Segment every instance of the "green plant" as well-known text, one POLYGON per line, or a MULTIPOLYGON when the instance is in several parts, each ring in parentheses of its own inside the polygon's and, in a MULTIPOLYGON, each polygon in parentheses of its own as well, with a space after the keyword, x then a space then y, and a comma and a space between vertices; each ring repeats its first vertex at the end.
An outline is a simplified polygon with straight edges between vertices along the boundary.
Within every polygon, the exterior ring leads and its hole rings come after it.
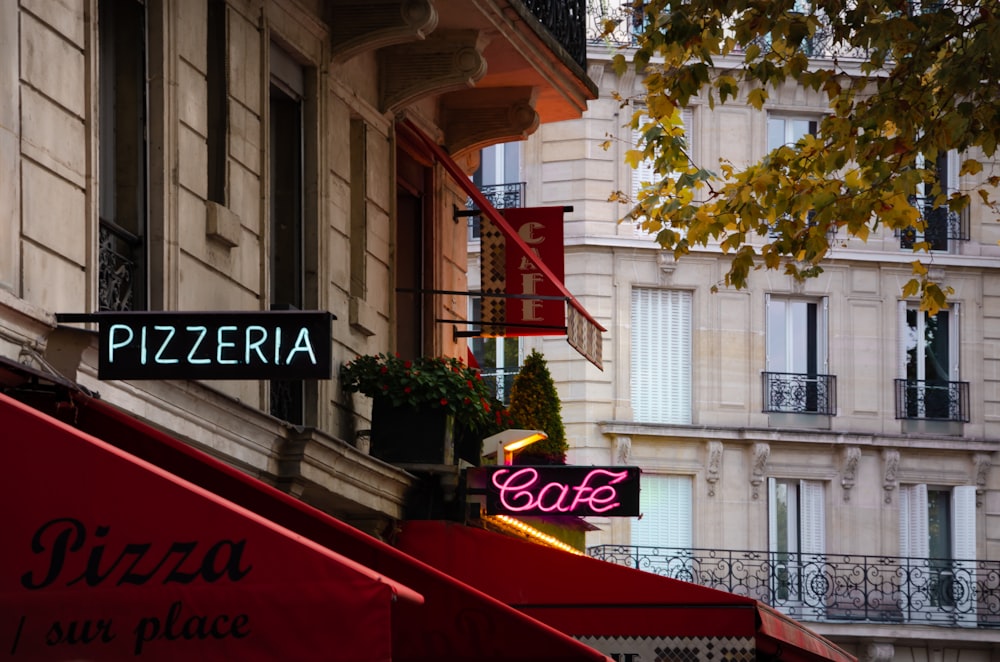
POLYGON ((340 367, 341 388, 349 392, 358 392, 373 398, 385 398, 394 406, 418 409, 427 407, 444 409, 453 416, 457 424, 468 430, 482 430, 499 423, 501 415, 494 397, 477 370, 454 358, 444 357, 421 357, 411 360, 384 353, 360 356, 340 367))
POLYGON ((521 464, 565 464, 568 447, 565 437, 565 431, 561 416, 561 405, 557 391, 543 355, 533 349, 514 380, 511 391, 509 412, 511 418, 518 428, 541 430, 547 434, 548 438, 528 446, 515 457, 515 462, 521 464))

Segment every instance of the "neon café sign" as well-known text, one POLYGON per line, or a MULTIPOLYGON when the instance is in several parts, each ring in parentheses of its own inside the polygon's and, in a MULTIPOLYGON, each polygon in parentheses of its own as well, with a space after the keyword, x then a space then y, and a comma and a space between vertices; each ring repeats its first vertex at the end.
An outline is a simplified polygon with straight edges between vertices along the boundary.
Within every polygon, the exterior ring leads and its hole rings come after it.
POLYGON ((99 322, 99 379, 209 379, 232 380, 281 379, 329 379, 332 373, 331 348, 332 314, 325 311, 280 311, 173 312, 169 311, 109 312, 90 314, 61 314, 56 317, 59 322, 99 322))
POLYGON ((549 466, 521 466, 501 465, 480 468, 485 474, 486 513, 490 515, 500 514, 530 516, 556 515, 629 517, 639 515, 639 479, 640 471, 638 467, 597 467, 553 465, 549 466))

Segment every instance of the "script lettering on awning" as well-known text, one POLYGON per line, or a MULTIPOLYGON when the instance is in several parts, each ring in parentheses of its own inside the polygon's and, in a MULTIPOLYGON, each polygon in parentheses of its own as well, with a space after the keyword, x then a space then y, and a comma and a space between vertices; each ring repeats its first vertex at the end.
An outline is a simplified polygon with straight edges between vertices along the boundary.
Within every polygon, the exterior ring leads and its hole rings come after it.
POLYGON ((541 515, 608 516, 634 516, 639 514, 639 467, 522 466, 505 466, 483 467, 486 474, 486 514, 503 514, 533 516, 541 515))
POLYGON ((328 379, 331 375, 331 314, 319 311, 196 312, 119 312, 77 316, 60 314, 59 321, 97 321, 99 325, 99 379, 328 379))

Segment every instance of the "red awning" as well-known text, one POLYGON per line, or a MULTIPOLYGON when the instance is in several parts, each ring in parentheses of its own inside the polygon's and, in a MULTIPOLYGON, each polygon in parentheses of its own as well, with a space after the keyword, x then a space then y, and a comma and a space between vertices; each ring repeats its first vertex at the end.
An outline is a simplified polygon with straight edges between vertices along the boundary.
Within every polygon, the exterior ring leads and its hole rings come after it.
MULTIPOLYGON (((577 556, 508 536, 448 522, 412 521, 403 523, 398 543, 402 550, 494 596, 529 615, 595 646, 620 646, 635 642, 647 646, 660 640, 668 648, 672 639, 701 639, 708 642, 743 638, 760 653, 772 654, 780 647, 782 660, 798 662, 856 662, 856 658, 793 620, 752 599, 585 557, 577 556)), ((604 647, 606 653, 628 653, 604 647)))
POLYGON ((0 558, 0 641, 15 659, 48 660, 83 659, 206 659, 391 660, 391 603, 398 597, 416 607, 423 600, 416 592, 238 506, 7 397, 0 394, 0 419, 4 432, 1 450, 7 470, 0 484, 0 496, 6 512, 0 558))
MULTIPOLYGON (((163 470, 155 475, 165 477, 165 471, 204 489, 195 491, 202 496, 215 495, 238 505, 230 507, 247 511, 296 533, 308 548, 326 548, 363 566, 376 576, 390 577, 423 596, 423 605, 414 599, 399 601, 392 609, 391 636, 381 635, 369 643, 376 649, 391 647, 393 661, 450 660, 608 660, 604 655, 549 626, 539 622, 372 537, 162 433, 107 404, 76 391, 68 391, 69 403, 41 400, 31 403, 65 415, 76 427, 163 470)), ((118 486, 118 474, 76 463, 66 468, 67 474, 86 466, 87 490, 105 486, 120 499, 134 503, 139 511, 150 499, 139 483, 125 490, 118 486)), ((313 601, 312 617, 304 623, 324 622, 316 628, 326 637, 361 637, 366 631, 358 627, 342 629, 335 623, 342 612, 356 611, 348 607, 331 613, 320 610, 313 601)), ((158 527, 202 511, 190 503, 180 509, 171 507, 171 500, 160 500, 169 513, 151 520, 158 527)), ((59 456, 45 453, 13 466, 38 467, 38 477, 47 476, 49 463, 56 462, 59 456)), ((74 491, 52 488, 59 496, 53 502, 73 501, 74 491)), ((343 642, 333 641, 323 650, 328 659, 336 659, 330 651, 343 642)), ((293 602, 302 587, 282 588, 293 602)), ((398 594, 405 589, 386 580, 384 586, 395 586, 398 594)), ((37 428, 32 435, 45 437, 47 431, 37 428)), ((298 659, 282 652, 273 658, 298 659)), ((322 585, 310 593, 322 597, 322 585)), ((5 435, 5 448, 16 439, 5 435)), ((360 653, 351 659, 374 659, 360 653)), ((0 642, 6 643, 5 632, 0 630, 0 642)), ((0 412, 0 425, 9 428, 0 412)))

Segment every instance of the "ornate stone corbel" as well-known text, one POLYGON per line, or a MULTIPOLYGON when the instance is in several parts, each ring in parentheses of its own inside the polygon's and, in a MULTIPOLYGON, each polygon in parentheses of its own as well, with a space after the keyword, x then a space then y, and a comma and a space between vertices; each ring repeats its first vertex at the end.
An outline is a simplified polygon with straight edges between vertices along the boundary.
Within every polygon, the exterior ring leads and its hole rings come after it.
POLYGON ((900 454, 898 450, 890 449, 886 449, 882 452, 884 473, 883 488, 885 493, 884 500, 885 504, 892 504, 892 491, 898 488, 898 482, 897 475, 900 458, 900 454))
POLYGON ((844 493, 844 502, 850 501, 850 490, 854 487, 859 461, 861 457, 861 451, 860 447, 854 446, 848 446, 843 449, 843 465, 841 483, 844 493))
POLYGON ((973 455, 974 475, 974 484, 976 485, 977 507, 982 507, 982 496, 985 492, 986 488, 988 473, 992 463, 992 458, 990 454, 984 453, 977 453, 973 455))
POLYGON ((473 31, 458 31, 449 33, 435 33, 426 40, 385 48, 379 51, 381 79, 380 84, 381 110, 388 112, 397 112, 424 97, 440 95, 450 91, 471 87, 486 74, 487 64, 482 51, 484 45, 480 33, 473 31))
POLYGON ((724 447, 722 441, 708 441, 706 444, 706 480, 709 486, 708 495, 715 496, 716 492, 716 484, 720 481, 724 447))
POLYGON ((453 157, 469 151, 477 152, 482 147, 503 142, 522 140, 535 131, 539 124, 539 117, 535 109, 537 90, 531 87, 494 87, 451 93, 442 96, 440 102, 443 129, 445 136, 445 146, 453 157))
POLYGON ((871 642, 866 645, 863 654, 858 658, 862 662, 889 662, 893 659, 895 651, 893 643, 881 642, 871 642))
POLYGON ((666 285, 670 284, 673 274, 677 267, 676 259, 671 251, 661 251, 657 253, 657 263, 659 270, 659 284, 666 285))
POLYGON ((768 443, 754 443, 752 449, 752 474, 751 478, 752 490, 752 499, 759 499, 759 488, 765 475, 770 452, 770 447, 768 443))
POLYGON ((631 437, 624 435, 616 435, 614 439, 614 463, 617 465, 625 465, 629 464, 631 456, 631 437))
POLYGON ((334 62, 343 62, 365 51, 376 50, 390 45, 425 39, 438 25, 438 15, 430 0, 351 0, 346 2, 327 3, 328 22, 331 27, 331 54, 334 62))

